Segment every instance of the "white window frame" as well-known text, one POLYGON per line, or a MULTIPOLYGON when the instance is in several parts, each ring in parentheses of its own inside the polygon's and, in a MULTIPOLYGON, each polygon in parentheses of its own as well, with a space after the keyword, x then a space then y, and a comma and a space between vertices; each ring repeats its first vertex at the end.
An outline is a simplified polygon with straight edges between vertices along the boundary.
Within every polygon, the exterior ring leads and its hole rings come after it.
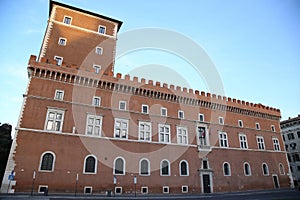
POLYGON ((115 187, 115 194, 120 195, 122 194, 122 187, 118 186, 119 187, 115 187), (120 192, 118 194, 117 191, 119 188, 120 190, 120 192))
POLYGON ((239 141, 241 150, 242 149, 248 149, 247 137, 246 134, 242 133, 239 134, 239 141))
POLYGON ((271 130, 272 132, 276 132, 275 126, 273 125, 271 125, 271 130))
POLYGON ((198 118, 200 122, 204 122, 205 121, 204 114, 200 113, 199 112, 198 118), (202 121, 201 119, 202 117, 202 121))
POLYGON ((39 169, 38 171, 41 172, 53 172, 54 170, 55 165, 56 157, 55 153, 51 151, 46 151, 42 153, 40 158, 39 169), (41 167, 44 155, 48 153, 51 154, 52 154, 53 157, 52 170, 42 170, 41 167))
POLYGON ((105 35, 106 33, 106 26, 100 25, 98 27, 98 33, 101 34, 105 35), (99 31, 102 29, 100 28, 104 28, 104 32, 103 33, 99 31))
POLYGON ((162 143, 171 143, 171 132, 170 125, 166 124, 158 124, 158 141, 162 143), (166 137, 167 136, 168 136, 168 140, 167 142, 165 141, 166 137), (169 132, 169 133, 166 132, 166 128, 168 128, 169 132), (163 141, 160 136, 161 136, 162 133, 163 136, 163 141), (160 130, 162 127, 164 131, 162 132, 160 130))
POLYGON ((171 170, 170 161, 166 159, 162 159, 164 160, 161 160, 160 165, 160 176, 171 176, 171 170), (165 160, 168 164, 168 174, 167 175, 163 174, 162 173, 163 170, 161 169, 163 169, 162 164, 165 160))
POLYGON ((149 106, 145 104, 142 104, 141 109, 141 113, 145 114, 149 114, 149 106), (144 109, 145 109, 145 110, 144 111, 144 109))
POLYGON ((103 48, 101 47, 96 47, 95 49, 95 53, 99 55, 102 55, 103 53, 103 48))
POLYGON ((59 56, 54 56, 54 60, 56 61, 56 65, 59 66, 61 66, 63 62, 63 57, 59 56))
POLYGON ((113 164, 113 175, 121 175, 121 176, 126 174, 126 161, 123 157, 119 156, 115 158, 113 164), (119 159, 123 160, 123 173, 121 174, 117 174, 115 173, 116 161, 119 159))
POLYGON ((285 171, 284 167, 282 163, 279 163, 279 171, 280 175, 285 175, 285 171), (283 173, 282 174, 282 172, 283 172, 283 173))
POLYGON ((93 96, 92 105, 96 107, 100 107, 101 103, 101 97, 97 96, 93 96))
POLYGON ((84 194, 92 194, 93 191, 93 187, 91 186, 84 186, 84 194), (91 192, 90 193, 86 193, 86 189, 90 189, 91 192))
POLYGON ((63 23, 66 24, 71 25, 72 23, 72 17, 65 15, 63 19, 63 23), (70 19, 69 23, 66 23, 66 18, 70 19))
POLYGON ((138 138, 139 136, 139 141, 144 141, 151 142, 152 140, 152 126, 151 122, 139 121, 139 134, 138 138), (146 125, 147 126, 149 126, 149 131, 147 130, 145 130, 146 125), (146 138, 148 132, 149 134, 149 139, 146 138), (142 125, 144 126, 144 130, 140 128, 143 126, 142 125))
POLYGON ((143 186, 142 188, 141 186, 141 194, 148 194, 148 187, 147 186, 143 186), (142 191, 145 189, 146 189, 146 192, 142 191))
POLYGON ((184 111, 182 110, 178 110, 178 118, 180 119, 184 119, 184 111))
POLYGON ((54 99, 57 100, 62 101, 64 97, 64 90, 60 90, 56 89, 55 92, 54 99))
POLYGON ((62 131, 64 119, 64 115, 65 111, 61 109, 50 108, 47 110, 45 123, 44 128, 45 131, 61 133, 62 131), (47 126, 49 121, 53 121, 52 128, 50 129, 46 128, 49 126, 47 126), (55 130, 56 126, 55 124, 56 122, 60 122, 60 125, 59 130, 55 130), (53 120, 51 120, 49 119, 49 115, 50 113, 54 113, 55 116, 54 116, 53 120), (59 121, 57 118, 57 114, 61 114, 61 118, 59 121))
POLYGON ((259 123, 255 123, 255 126, 256 130, 260 130, 260 124, 259 123))
POLYGON ((62 46, 66 46, 67 42, 67 39, 62 37, 59 37, 58 44, 62 46))
POLYGON ((48 185, 39 185, 38 190, 39 195, 40 194, 44 194, 44 191, 41 191, 42 186, 43 187, 47 188, 48 191, 48 185))
POLYGON ((128 119, 116 118, 115 117, 114 128, 114 138, 123 139, 128 139, 128 133, 129 125, 129 121, 128 119), (124 132, 125 130, 125 137, 122 136, 122 135, 124 132), (126 124, 126 127, 123 127, 123 124, 126 124), (117 136, 117 132, 119 132, 119 136, 117 136), (120 127, 117 126, 119 122, 120 126, 120 127))
POLYGON ((262 136, 256 136, 257 143, 259 151, 260 150, 265 150, 265 146, 264 139, 262 136))
POLYGON ((127 102, 125 101, 121 101, 123 100, 119 101, 119 110, 124 110, 125 112, 126 108, 127 104, 126 106, 127 102), (124 104, 124 109, 120 106, 123 104, 124 104))
POLYGON ((169 194, 169 186, 163 186, 163 194, 169 194), (165 192, 165 189, 167 189, 167 192, 165 192))
POLYGON ((268 167, 267 163, 262 163, 262 168, 263 176, 269 176, 270 175, 269 171, 269 167, 268 167), (267 172, 265 175, 264 170, 264 164, 266 167, 267 172))
POLYGON ((243 166, 244 170, 244 175, 247 176, 251 176, 252 174, 251 167, 249 163, 248 162, 244 162, 243 166), (245 166, 248 165, 249 167, 249 174, 246 174, 245 166))
POLYGON ((97 137, 101 137, 102 127, 102 123, 103 117, 99 115, 89 114, 88 113, 86 120, 86 127, 85 134, 88 135, 97 137), (99 135, 95 134, 95 128, 99 128, 99 135), (92 133, 90 134, 89 135, 88 128, 91 127, 92 127, 92 133), (89 119, 92 118, 93 118, 93 123, 89 123, 89 119), (96 124, 96 120, 100 120, 100 124, 96 124))
POLYGON ((161 107, 161 116, 166 117, 167 117, 167 108, 163 107, 161 107), (165 111, 165 115, 164 113, 165 111))
POLYGON ((222 148, 228 148, 229 146, 228 137, 227 132, 221 131, 219 131, 219 146, 222 148), (226 142, 226 145, 223 144, 225 144, 224 141, 226 142), (224 136, 227 138, 222 137, 224 136))
POLYGON ((219 119, 219 123, 220 125, 224 125, 224 118, 222 117, 217 118, 219 119))
POLYGON ((180 176, 189 176, 189 163, 185 160, 181 160, 179 164, 179 172, 180 176), (185 175, 183 175, 181 169, 181 165, 184 161, 186 164, 187 170, 187 174, 185 175))
POLYGON ((274 151, 280 151, 281 150, 280 145, 278 138, 272 138, 273 143, 274 151))
POLYGON ((223 165, 223 175, 226 176, 231 176, 231 168, 230 163, 226 162, 224 162, 223 165), (227 174, 229 175, 225 174, 225 164, 228 164, 228 168, 229 174, 227 174))
POLYGON ((99 74, 101 70, 102 69, 100 65, 93 65, 94 72, 95 74, 99 74))
POLYGON ((150 176, 150 171, 151 173, 150 166, 150 160, 146 158, 141 158, 139 162, 139 175, 142 176, 150 176), (145 161, 143 160, 147 161, 148 165, 148 174, 142 174, 142 161, 145 161))
POLYGON ((92 154, 87 155, 84 159, 83 172, 83 174, 97 174, 97 167, 98 161, 96 156, 92 154), (95 169, 95 172, 85 172, 86 162, 86 161, 88 157, 93 157, 95 160, 95 167, 94 165, 95 169))
POLYGON ((242 120, 238 120, 238 126, 241 128, 243 128, 243 121, 242 120))
POLYGON ((177 133, 177 143, 180 144, 187 145, 188 143, 188 131, 187 127, 179 126, 176 127, 177 133), (184 139, 185 137, 185 141, 184 143, 184 139))
POLYGON ((187 185, 183 185, 182 188, 182 193, 188 193, 188 186, 187 185), (184 192, 184 188, 186 188, 185 190, 184 192))

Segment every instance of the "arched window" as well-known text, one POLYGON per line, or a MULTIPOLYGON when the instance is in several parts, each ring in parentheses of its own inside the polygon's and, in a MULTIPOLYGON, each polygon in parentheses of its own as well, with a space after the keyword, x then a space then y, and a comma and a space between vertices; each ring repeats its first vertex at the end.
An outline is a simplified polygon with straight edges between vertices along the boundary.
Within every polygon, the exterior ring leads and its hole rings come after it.
POLYGON ((141 159, 140 161, 140 165, 139 169, 140 167, 139 173, 140 171, 140 175, 150 175, 150 163, 148 159, 141 159))
POLYGON ((189 174, 189 169, 188 162, 184 160, 183 159, 180 163, 179 167, 180 171, 180 176, 188 176, 189 174))
POLYGON ((223 164, 223 170, 224 176, 231 176, 231 173, 230 164, 226 162, 223 164))
POLYGON ((120 157, 117 157, 114 161, 114 174, 117 175, 125 175, 125 162, 124 158, 120 157))
POLYGON ((40 164, 40 171, 54 171, 55 155, 53 152, 47 151, 49 152, 44 152, 41 157, 40 164))
POLYGON ((92 155, 88 155, 85 159, 84 164, 84 173, 91 173, 95 174, 97 169, 97 161, 96 157, 92 155))
POLYGON ((269 172, 268 165, 265 163, 262 164, 263 175, 269 175, 269 172))
POLYGON ((251 176, 251 169, 249 163, 245 162, 247 163, 244 163, 244 172, 245 176, 251 176))
POLYGON ((280 175, 284 175, 285 173, 284 167, 282 163, 279 163, 279 169, 280 175))
POLYGON ((161 160, 161 165, 160 169, 161 173, 160 171, 161 176, 170 176, 170 165, 168 160, 163 160, 162 162, 161 160))

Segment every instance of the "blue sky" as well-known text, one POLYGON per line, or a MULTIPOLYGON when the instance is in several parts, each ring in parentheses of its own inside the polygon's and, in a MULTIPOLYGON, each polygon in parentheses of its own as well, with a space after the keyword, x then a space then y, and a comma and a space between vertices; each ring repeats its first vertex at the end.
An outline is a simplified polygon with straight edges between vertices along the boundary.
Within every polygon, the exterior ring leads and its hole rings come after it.
MULTIPOLYGON (((300 1, 296 0, 189 0, 182 1, 176 0, 153 0, 149 1, 133 0, 124 1, 108 0, 65 0, 60 2, 105 15, 124 21, 119 34, 132 30, 148 27, 167 29, 185 35, 204 49, 214 63, 221 77, 226 96, 279 108, 283 119, 297 116, 300 112, 300 5, 300 1)), ((30 54, 38 55, 48 19, 49 0, 21 0, 17 1, 1 0, 0 5, 1 46, 0 50, 1 60, 1 74, 0 123, 17 124, 19 114, 28 79, 26 68, 30 54)), ((115 72, 129 73, 132 66, 146 66, 150 64, 157 64, 175 68, 178 73, 188 76, 188 64, 177 57, 163 52, 147 50, 133 53, 119 60, 115 72)), ((185 78, 193 83, 189 84, 195 89, 203 90, 207 89, 201 80, 185 78)))

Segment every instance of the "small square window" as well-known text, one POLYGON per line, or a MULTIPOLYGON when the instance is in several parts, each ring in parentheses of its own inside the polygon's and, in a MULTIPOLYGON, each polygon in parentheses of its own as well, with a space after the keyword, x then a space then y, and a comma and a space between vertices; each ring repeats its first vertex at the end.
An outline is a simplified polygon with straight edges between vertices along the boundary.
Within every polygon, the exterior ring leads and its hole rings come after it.
POLYGON ((243 127, 243 121, 242 120, 238 120, 238 125, 239 127, 243 127))
POLYGON ((165 116, 166 118, 167 114, 167 108, 161 108, 161 116, 165 116))
POLYGON ((64 91, 62 90, 56 90, 55 93, 54 99, 57 100, 63 100, 64 95, 64 91))
POLYGON ((256 130, 260 130, 260 124, 258 123, 255 124, 256 130))
POLYGON ((184 111, 180 110, 178 112, 178 118, 180 119, 184 119, 184 111))
POLYGON ((99 74, 101 69, 101 66, 97 65, 93 65, 94 70, 95 74, 99 74))
POLYGON ((275 126, 273 125, 271 125, 271 131, 274 132, 275 132, 275 126))
POLYGON ((115 187, 115 194, 122 194, 122 187, 115 187))
POLYGON ((64 18, 63 23, 67 24, 71 24, 71 22, 72 18, 68 16, 64 16, 64 18))
POLYGON ((169 186, 163 186, 163 193, 166 193, 164 194, 169 193, 169 186))
POLYGON ((188 193, 188 186, 182 186, 182 193, 188 193))
POLYGON ((126 101, 119 101, 119 110, 126 110, 126 101))
POLYGON ((56 61, 56 65, 61 66, 63 61, 63 57, 55 56, 54 59, 56 61))
POLYGON ((148 187, 141 187, 141 193, 144 194, 148 194, 148 187))
POLYGON ((91 186, 88 186, 84 187, 84 194, 92 194, 92 187, 91 186))
POLYGON ((99 107, 101 102, 101 98, 99 97, 93 97, 93 106, 95 106, 99 107))
POLYGON ((38 192, 38 193, 42 193, 45 194, 48 190, 48 186, 46 185, 39 185, 38 192))
POLYGON ((219 117, 219 124, 224 125, 224 121, 223 117, 219 117))
POLYGON ((103 54, 103 48, 101 47, 96 47, 95 53, 101 55, 103 54))
POLYGON ((100 34, 105 34, 106 32, 106 27, 105 26, 101 26, 100 24, 98 31, 100 34))
POLYGON ((66 38, 59 38, 58 43, 60 45, 65 46, 67 41, 66 38))
POLYGON ((204 122, 204 114, 199 114, 199 120, 200 122, 204 122))
POLYGON ((143 104, 142 107, 142 113, 148 114, 148 105, 143 104))

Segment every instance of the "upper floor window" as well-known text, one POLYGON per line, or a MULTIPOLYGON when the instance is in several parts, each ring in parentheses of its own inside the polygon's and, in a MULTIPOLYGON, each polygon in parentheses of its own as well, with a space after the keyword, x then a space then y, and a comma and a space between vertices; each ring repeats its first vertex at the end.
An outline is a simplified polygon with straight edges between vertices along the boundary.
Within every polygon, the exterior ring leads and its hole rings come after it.
POLYGON ((199 113, 199 120, 200 122, 204 122, 204 114, 199 113))
POLYGON ((184 119, 184 111, 180 110, 178 112, 178 118, 180 119, 184 119))
POLYGON ((282 163, 279 163, 279 169, 280 175, 284 175, 285 174, 284 167, 282 163))
POLYGON ((239 134, 240 148, 243 149, 247 149, 248 147, 247 142, 247 138, 245 134, 239 134))
POLYGON ((40 162, 40 166, 39 170, 42 171, 54 171, 55 155, 53 152, 47 151, 42 154, 40 162))
POLYGON ((243 121, 242 120, 238 120, 238 125, 239 127, 243 127, 243 121))
POLYGON ((128 138, 128 126, 129 120, 125 119, 121 119, 117 118, 115 119, 114 132, 114 136, 115 138, 126 139, 128 138))
POLYGON ((260 130, 260 124, 258 123, 255 124, 256 130, 260 130))
POLYGON ((63 120, 64 116, 64 112, 63 110, 55 109, 48 109, 47 114, 45 125, 45 130, 51 131, 55 131, 60 132, 62 131, 63 120))
POLYGON ((206 146, 208 142, 207 141, 207 136, 206 127, 204 126, 197 126, 197 137, 199 138, 198 142, 198 146, 199 144, 201 148, 201 146, 206 146))
POLYGON ((295 139, 294 134, 295 133, 289 133, 288 135, 287 133, 288 140, 292 140, 295 139))
POLYGON ((256 138, 257 138, 258 149, 263 150, 265 149, 264 140, 265 139, 261 136, 257 136, 256 138))
POLYGON ((273 140, 273 144, 275 152, 276 151, 280 151, 280 149, 279 140, 276 138, 271 139, 273 140))
POLYGON ((231 173, 230 164, 226 162, 223 164, 223 172, 224 176, 231 176, 231 173))
POLYGON ((269 176, 269 172, 268 165, 266 163, 263 163, 262 166, 263 175, 267 176, 268 174, 269 176))
POLYGON ((188 144, 188 132, 186 127, 182 127, 178 126, 177 129, 177 143, 180 144, 188 144))
POLYGON ((138 174, 143 175, 150 175, 150 163, 148 159, 141 159, 140 162, 140 168, 139 172, 141 172, 138 174))
POLYGON ((247 163, 244 163, 244 172, 245 176, 251 176, 251 169, 249 163, 245 162, 247 163))
POLYGON ((170 125, 160 124, 158 125, 159 133, 159 142, 168 143, 170 142, 170 125))
POLYGON ((100 136, 101 134, 102 120, 102 116, 94 115, 87 115, 86 133, 87 135, 100 136))
POLYGON ((103 54, 103 48, 101 47, 96 47, 95 52, 96 54, 101 55, 103 54))
POLYGON ((219 143, 220 147, 228 147, 228 142, 227 133, 225 132, 219 132, 219 143))
POLYGON ((99 65, 93 65, 94 72, 95 74, 99 74, 101 70, 101 66, 99 65))
POLYGON ((163 160, 162 162, 161 160, 160 175, 163 176, 170 176, 170 162, 167 160, 163 160))
POLYGON ((67 41, 66 38, 64 38, 60 37, 58 41, 58 44, 64 46, 65 46, 67 41))
POLYGON ((219 117, 219 123, 220 125, 224 125, 224 121, 223 117, 219 117))
POLYGON ((64 16, 64 18, 63 23, 67 24, 71 24, 72 18, 68 16, 64 16))
POLYGON ((126 101, 119 101, 119 110, 126 110, 126 101))
POLYGON ((162 116, 166 117, 167 115, 167 108, 162 107, 161 110, 161 116, 162 116))
POLYGON ((105 26, 101 26, 100 24, 98 31, 100 34, 105 34, 106 32, 106 27, 105 26))
POLYGON ((64 95, 64 91, 62 90, 56 90, 55 93, 54 99, 57 100, 63 100, 64 95))
POLYGON ((188 162, 184 160, 182 160, 179 165, 180 172, 180 176, 188 176, 189 174, 189 169, 188 162))
POLYGON ((54 56, 54 60, 56 61, 56 65, 61 66, 63 61, 63 57, 58 56, 54 56))
POLYGON ((117 175, 125 175, 125 162, 124 158, 121 157, 117 157, 114 161, 114 174, 117 175))
POLYGON ((98 97, 94 96, 93 99, 93 104, 91 105, 98 107, 100 107, 101 99, 102 98, 98 97))
POLYGON ((202 162, 202 169, 209 169, 209 164, 207 159, 203 159, 202 162))
POLYGON ((146 141, 151 141, 151 122, 144 122, 140 121, 139 124, 139 140, 146 141))
POLYGON ((90 155, 86 157, 84 161, 84 173, 96 174, 97 168, 97 160, 95 156, 91 155, 90 155))
POLYGON ((148 114, 148 105, 143 104, 141 110, 142 108, 142 113, 147 114, 148 114))
POLYGON ((274 125, 271 125, 271 131, 273 132, 277 131, 276 130, 274 125))

